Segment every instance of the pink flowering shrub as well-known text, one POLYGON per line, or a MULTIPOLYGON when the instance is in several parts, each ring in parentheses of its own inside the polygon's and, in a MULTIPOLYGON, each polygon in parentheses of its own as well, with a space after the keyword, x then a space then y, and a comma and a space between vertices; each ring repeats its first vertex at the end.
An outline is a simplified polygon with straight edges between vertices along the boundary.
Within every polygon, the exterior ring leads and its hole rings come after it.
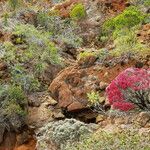
POLYGON ((110 104, 112 105, 114 109, 118 109, 123 111, 127 111, 132 109, 136 106, 143 110, 150 110, 150 69, 146 70, 145 69, 133 68, 128 68, 117 76, 110 84, 107 88, 106 91, 107 96, 110 104))

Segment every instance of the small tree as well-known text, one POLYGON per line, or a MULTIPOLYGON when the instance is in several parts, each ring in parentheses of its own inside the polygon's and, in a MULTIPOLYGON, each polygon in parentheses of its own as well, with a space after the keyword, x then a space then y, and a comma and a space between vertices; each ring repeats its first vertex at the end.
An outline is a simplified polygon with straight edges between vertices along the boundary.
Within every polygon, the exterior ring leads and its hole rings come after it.
POLYGON ((135 68, 128 68, 116 77, 107 88, 106 91, 109 101, 109 102, 113 107, 114 109, 118 109, 123 111, 127 111, 132 109, 136 106, 142 110, 150 110, 150 70, 141 69, 135 68))

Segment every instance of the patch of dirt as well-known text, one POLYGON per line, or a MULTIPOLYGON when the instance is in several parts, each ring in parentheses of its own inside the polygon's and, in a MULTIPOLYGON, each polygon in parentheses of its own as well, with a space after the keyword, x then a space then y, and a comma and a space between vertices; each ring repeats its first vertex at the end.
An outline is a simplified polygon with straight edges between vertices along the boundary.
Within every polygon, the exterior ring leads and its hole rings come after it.
POLYGON ((30 138, 30 141, 24 144, 13 149, 14 150, 36 150, 36 141, 33 137, 31 140, 30 138))

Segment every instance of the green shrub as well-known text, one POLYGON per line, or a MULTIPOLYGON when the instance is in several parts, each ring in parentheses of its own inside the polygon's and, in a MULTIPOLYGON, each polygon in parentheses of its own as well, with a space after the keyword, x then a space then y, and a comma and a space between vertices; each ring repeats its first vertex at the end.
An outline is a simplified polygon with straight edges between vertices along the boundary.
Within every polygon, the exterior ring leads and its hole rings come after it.
POLYGON ((144 21, 145 15, 140 11, 138 7, 133 6, 129 6, 131 7, 126 8, 122 13, 115 17, 106 21, 103 26, 103 29, 107 32, 109 32, 119 30, 124 28, 128 28, 129 29, 137 25, 138 25, 144 21))
POLYGON ((2 58, 8 63, 6 64, 10 64, 15 61, 16 61, 16 58, 15 53, 17 52, 17 48, 10 42, 4 42, 2 46, 3 46, 4 52, 4 54, 2 58))
POLYGON ((86 13, 86 11, 84 5, 81 3, 74 5, 71 11, 70 12, 70 17, 75 20, 79 20, 85 17, 86 13))
POLYGON ((136 31, 137 29, 135 28, 130 29, 132 30, 126 29, 115 32, 114 33, 114 42, 115 46, 114 50, 111 51, 110 54, 115 56, 119 56, 123 54, 129 53, 136 54, 141 54, 143 55, 148 54, 149 48, 145 45, 140 43, 137 38, 136 31))
POLYGON ((128 54, 126 53, 134 54, 147 55, 149 50, 149 49, 148 45, 142 44, 138 41, 137 36, 137 32, 141 26, 143 24, 141 23, 149 22, 149 16, 145 13, 144 13, 139 5, 140 2, 143 7, 143 5, 144 1, 134 0, 131 2, 135 4, 135 6, 131 6, 125 9, 122 13, 111 19, 105 21, 102 28, 103 30, 103 31, 100 36, 100 40, 106 37, 110 40, 114 40, 114 48, 111 52, 110 50, 110 55, 116 56, 120 56, 123 54, 128 54))
POLYGON ((47 30, 49 28, 48 23, 49 25, 49 17, 47 12, 42 12, 44 11, 41 12, 40 10, 37 14, 37 21, 38 25, 39 25, 46 28, 47 30))
POLYGON ((14 31, 13 34, 16 35, 22 35, 24 36, 26 41, 28 44, 28 49, 25 54, 24 59, 34 59, 36 63, 37 62, 40 61, 42 62, 47 61, 51 61, 49 62, 57 64, 60 63, 60 56, 59 58, 57 47, 56 49, 55 44, 50 41, 50 34, 47 32, 41 31, 36 29, 34 26, 30 25, 25 25, 19 24, 21 25, 16 26, 14 31))
POLYGON ((8 93, 7 98, 7 99, 11 99, 15 100, 18 104, 23 105, 26 103, 26 98, 24 93, 22 89, 20 88, 22 87, 16 86, 12 86, 14 85, 10 86, 9 87, 7 93, 8 93))
POLYGON ((0 112, 1 112, 0 118, 1 117, 8 117, 8 119, 10 115, 15 115, 17 114, 23 117, 26 113, 25 108, 26 110, 27 103, 27 99, 22 89, 21 88, 21 87, 13 85, 0 85, 0 95, 1 103, 0 101, 1 108, 2 108, 0 112))

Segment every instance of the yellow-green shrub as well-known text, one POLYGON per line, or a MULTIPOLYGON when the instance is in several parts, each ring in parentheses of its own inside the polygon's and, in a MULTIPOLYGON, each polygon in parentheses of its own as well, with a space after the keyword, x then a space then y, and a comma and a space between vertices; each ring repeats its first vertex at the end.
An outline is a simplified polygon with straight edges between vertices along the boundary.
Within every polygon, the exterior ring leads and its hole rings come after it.
POLYGON ((74 5, 71 11, 70 12, 70 17, 75 20, 79 20, 85 17, 86 13, 86 11, 84 5, 81 3, 74 5))

